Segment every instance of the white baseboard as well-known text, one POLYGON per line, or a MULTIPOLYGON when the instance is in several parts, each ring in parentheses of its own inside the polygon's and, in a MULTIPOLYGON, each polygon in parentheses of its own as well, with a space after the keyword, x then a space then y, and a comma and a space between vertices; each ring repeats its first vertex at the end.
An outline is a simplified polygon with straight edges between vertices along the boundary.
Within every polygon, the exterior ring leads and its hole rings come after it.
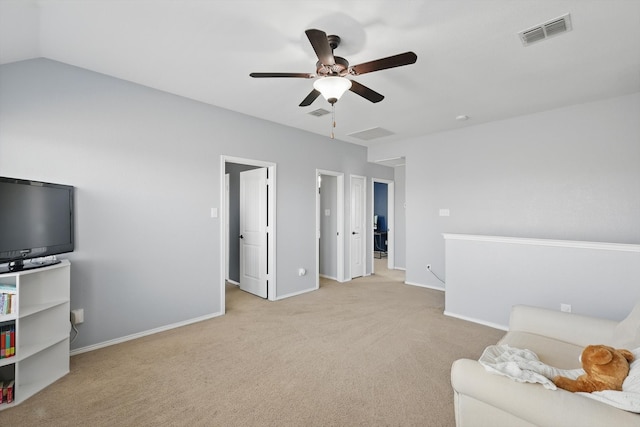
POLYGON ((275 299, 276 301, 292 297, 310 292, 315 291, 318 289, 316 288, 310 288, 312 289, 308 289, 292 293, 283 295, 276 298, 275 299))
POLYGON ((240 284, 239 282, 233 281, 235 280, 226 279, 227 282, 234 285, 239 286, 240 284))
POLYGON ((118 344, 146 336, 173 329, 220 316, 224 313, 219 312, 211 314, 164 326, 114 339, 107 341, 76 349, 70 351, 70 356, 72 356, 83 353, 118 344))
POLYGON ((426 288, 445 292, 445 288, 444 287, 440 287, 429 285, 414 283, 406 281, 404 283, 408 285, 426 288))
POLYGON ((496 329, 501 330, 508 331, 508 326, 498 324, 491 322, 489 322, 478 319, 452 313, 445 310, 444 313, 447 316, 452 317, 482 325, 490 327, 496 329))
POLYGON ((323 274, 319 274, 319 277, 335 281, 339 281, 338 280, 336 277, 330 276, 323 274))

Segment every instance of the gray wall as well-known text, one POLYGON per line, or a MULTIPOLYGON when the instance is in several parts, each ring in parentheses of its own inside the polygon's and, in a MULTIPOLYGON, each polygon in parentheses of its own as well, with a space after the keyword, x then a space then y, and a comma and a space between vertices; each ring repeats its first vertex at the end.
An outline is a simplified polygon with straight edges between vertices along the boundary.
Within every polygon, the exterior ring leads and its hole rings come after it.
POLYGON ((445 314, 507 329, 512 306, 522 304, 559 310, 562 304, 569 304, 573 313, 595 316, 620 321, 629 314, 640 297, 640 246, 625 244, 582 244, 572 241, 456 235, 446 234, 446 264, 447 286, 445 302, 445 314))
MULTIPOLYGON (((640 244, 640 94, 614 98, 440 133, 392 145, 381 144, 371 148, 368 155, 370 160, 405 156, 406 160, 407 282, 424 286, 443 287, 426 269, 426 264, 432 264, 434 271, 442 277, 445 265, 443 233, 474 234, 640 244), (439 216, 440 208, 450 209, 450 217, 439 216)), ((573 289, 577 294, 585 289, 573 289)))
POLYGON ((323 169, 391 179, 394 170, 367 163, 365 148, 271 123, 46 59, 39 59, 0 65, 0 175, 70 184, 77 187, 77 250, 67 257, 72 261, 71 308, 85 308, 85 321, 72 348, 80 348, 219 313, 221 308, 220 218, 210 218, 211 207, 220 207, 220 156, 225 155, 277 163, 277 297, 315 289, 315 170, 323 169), (300 278, 296 272, 304 266, 310 273, 300 278))

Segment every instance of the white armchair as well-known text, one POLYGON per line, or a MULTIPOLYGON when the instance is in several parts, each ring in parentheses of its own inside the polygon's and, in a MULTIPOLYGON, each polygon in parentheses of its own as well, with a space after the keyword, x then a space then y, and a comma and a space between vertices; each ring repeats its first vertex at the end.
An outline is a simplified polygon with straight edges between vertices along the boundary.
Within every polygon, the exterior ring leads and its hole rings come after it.
MULTIPOLYGON (((640 414, 626 411, 590 398, 563 390, 547 390, 539 384, 521 383, 502 376, 489 373, 476 360, 462 359, 453 363, 451 374, 457 427, 478 426, 555 426, 640 426, 640 414)), ((618 348, 636 349, 640 347, 640 303, 638 303, 629 316, 620 322, 526 306, 514 306, 511 313, 508 332, 498 343, 535 352, 543 363, 562 369, 576 369, 581 367, 578 359, 584 347, 590 344, 606 344, 618 348)), ((640 360, 632 368, 640 384, 640 360)))

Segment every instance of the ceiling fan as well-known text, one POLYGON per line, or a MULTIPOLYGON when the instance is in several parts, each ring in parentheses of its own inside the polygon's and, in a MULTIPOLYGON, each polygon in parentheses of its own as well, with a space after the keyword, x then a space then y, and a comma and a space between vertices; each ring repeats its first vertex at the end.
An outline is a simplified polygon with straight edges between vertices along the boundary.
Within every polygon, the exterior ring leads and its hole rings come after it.
POLYGON ((323 31, 316 29, 309 29, 305 32, 318 58, 316 65, 316 74, 304 73, 270 72, 259 72, 249 73, 252 78, 318 78, 314 83, 314 88, 298 106, 304 107, 311 105, 321 94, 333 106, 347 89, 374 103, 382 101, 384 96, 352 79, 348 79, 344 76, 357 76, 376 71, 412 64, 416 62, 418 56, 412 51, 351 66, 345 58, 334 56, 333 51, 339 46, 341 39, 336 35, 328 35, 323 31))

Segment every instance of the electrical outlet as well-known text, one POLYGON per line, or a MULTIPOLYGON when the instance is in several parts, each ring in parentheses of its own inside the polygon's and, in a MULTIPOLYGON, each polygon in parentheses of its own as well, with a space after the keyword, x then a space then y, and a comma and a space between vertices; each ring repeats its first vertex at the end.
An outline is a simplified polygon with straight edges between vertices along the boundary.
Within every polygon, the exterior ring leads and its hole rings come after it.
POLYGON ((427 270, 431 270, 431 264, 427 264, 427 268, 426 266, 427 270))
POLYGON ((84 310, 82 309, 71 310, 71 324, 76 325, 80 324, 84 322, 84 310))
POLYGON ((561 312, 571 313, 572 309, 571 305, 570 304, 566 304, 562 303, 561 302, 560 307, 561 312))

